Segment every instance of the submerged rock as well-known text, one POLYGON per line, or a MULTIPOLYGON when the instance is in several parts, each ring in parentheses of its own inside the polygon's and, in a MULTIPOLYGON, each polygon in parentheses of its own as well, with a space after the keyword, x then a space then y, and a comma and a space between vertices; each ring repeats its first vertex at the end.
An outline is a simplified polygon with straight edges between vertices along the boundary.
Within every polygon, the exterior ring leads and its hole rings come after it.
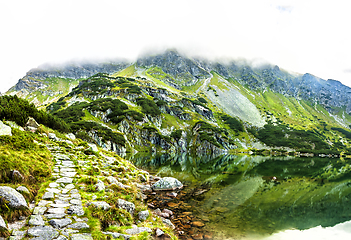
POLYGON ((0 197, 2 197, 7 201, 9 202, 8 205, 9 206, 13 208, 28 208, 28 205, 25 199, 22 194, 21 194, 14 189, 10 187, 6 186, 0 186, 0 197))
POLYGON ((183 188, 183 184, 178 180, 176 178, 170 177, 165 177, 155 183, 150 187, 154 190, 172 190, 179 189, 183 188))

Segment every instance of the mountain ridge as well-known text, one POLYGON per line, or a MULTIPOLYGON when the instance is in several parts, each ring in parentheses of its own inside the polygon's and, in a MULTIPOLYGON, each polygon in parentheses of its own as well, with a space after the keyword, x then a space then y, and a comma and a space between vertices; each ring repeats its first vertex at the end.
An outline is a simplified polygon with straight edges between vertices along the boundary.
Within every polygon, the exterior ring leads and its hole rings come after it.
POLYGON ((104 63, 91 64, 84 68, 72 65, 65 70, 52 68, 48 70, 31 70, 22 80, 28 80, 29 86, 21 85, 21 80, 8 94, 17 94, 31 101, 77 126, 75 133, 102 146, 124 152, 132 149, 156 151, 207 151, 214 152, 238 149, 264 148, 276 146, 288 149, 297 146, 317 150, 323 147, 327 149, 335 149, 339 146, 349 146, 346 130, 351 124, 351 89, 336 80, 324 80, 310 74, 292 74, 273 65, 250 66, 242 62, 228 61, 224 62, 212 61, 201 58, 190 58, 173 50, 159 54, 143 56, 134 62, 104 63), (242 131, 228 126, 238 121, 244 126, 242 131), (110 131, 123 134, 124 142, 117 136, 112 136, 110 131), (288 133, 269 138, 280 131, 288 133), (298 140, 303 135, 309 140, 302 139, 303 145, 298 140), (69 115, 80 114, 72 120, 69 115), (97 122, 98 126, 83 122, 97 122), (111 139, 118 141, 124 144, 118 144, 111 139), (118 110, 114 105, 123 107, 118 110), (22 90, 16 92, 16 86, 22 90), (90 136, 83 136, 84 131, 90 136))

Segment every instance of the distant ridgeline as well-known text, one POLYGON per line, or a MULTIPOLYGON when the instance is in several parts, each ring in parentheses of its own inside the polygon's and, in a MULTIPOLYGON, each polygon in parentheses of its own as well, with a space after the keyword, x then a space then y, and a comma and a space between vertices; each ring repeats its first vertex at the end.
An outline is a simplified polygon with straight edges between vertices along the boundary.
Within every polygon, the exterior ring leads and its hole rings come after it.
POLYGON ((190 58, 173 50, 160 54, 141 57, 134 63, 123 61, 107 63, 74 64, 58 66, 43 67, 31 70, 7 94, 20 96, 33 103, 67 124, 68 129, 80 138, 117 152, 136 151, 165 152, 203 152, 218 153, 232 151, 252 151, 261 152, 266 149, 277 152, 292 151, 329 154, 342 152, 347 153, 350 146, 351 104, 351 89, 334 80, 326 81, 310 74, 298 75, 282 70, 277 66, 265 65, 254 67, 247 63, 235 61, 229 62, 211 61, 199 58, 190 58))

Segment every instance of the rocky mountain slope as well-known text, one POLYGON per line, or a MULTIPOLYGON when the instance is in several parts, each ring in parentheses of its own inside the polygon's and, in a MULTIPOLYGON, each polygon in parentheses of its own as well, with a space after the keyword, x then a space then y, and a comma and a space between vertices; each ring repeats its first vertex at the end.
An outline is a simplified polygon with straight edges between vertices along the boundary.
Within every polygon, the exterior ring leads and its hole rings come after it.
POLYGON ((160 54, 141 57, 134 63, 100 63, 87 66, 74 66, 32 70, 6 94, 16 94, 26 98, 68 122, 77 135, 86 140, 96 143, 105 148, 119 152, 134 151, 166 151, 221 152, 233 149, 259 149, 273 147, 281 147, 287 150, 292 149, 308 151, 347 151, 350 139, 349 126, 351 122, 351 89, 334 80, 324 80, 309 74, 292 74, 276 66, 266 65, 255 67, 243 62, 214 61, 198 58, 191 58, 172 50, 160 54))

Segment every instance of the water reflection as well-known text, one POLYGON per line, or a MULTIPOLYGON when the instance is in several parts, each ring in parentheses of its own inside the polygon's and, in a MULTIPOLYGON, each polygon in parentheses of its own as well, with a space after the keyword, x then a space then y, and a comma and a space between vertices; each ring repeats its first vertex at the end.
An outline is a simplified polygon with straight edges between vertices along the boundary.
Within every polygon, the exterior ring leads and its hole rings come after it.
POLYGON ((347 221, 351 219, 351 189, 350 172, 346 170, 339 170, 350 164, 350 160, 318 158, 271 157, 238 155, 210 156, 190 156, 184 153, 180 155, 171 155, 167 154, 156 156, 135 155, 126 157, 137 165, 161 176, 174 176, 190 186, 207 185, 211 189, 199 198, 191 199, 189 203, 194 207, 194 214, 208 222, 204 228, 216 230, 217 239, 244 238, 261 238, 277 232, 289 229, 307 229, 319 226, 328 227, 347 221))

